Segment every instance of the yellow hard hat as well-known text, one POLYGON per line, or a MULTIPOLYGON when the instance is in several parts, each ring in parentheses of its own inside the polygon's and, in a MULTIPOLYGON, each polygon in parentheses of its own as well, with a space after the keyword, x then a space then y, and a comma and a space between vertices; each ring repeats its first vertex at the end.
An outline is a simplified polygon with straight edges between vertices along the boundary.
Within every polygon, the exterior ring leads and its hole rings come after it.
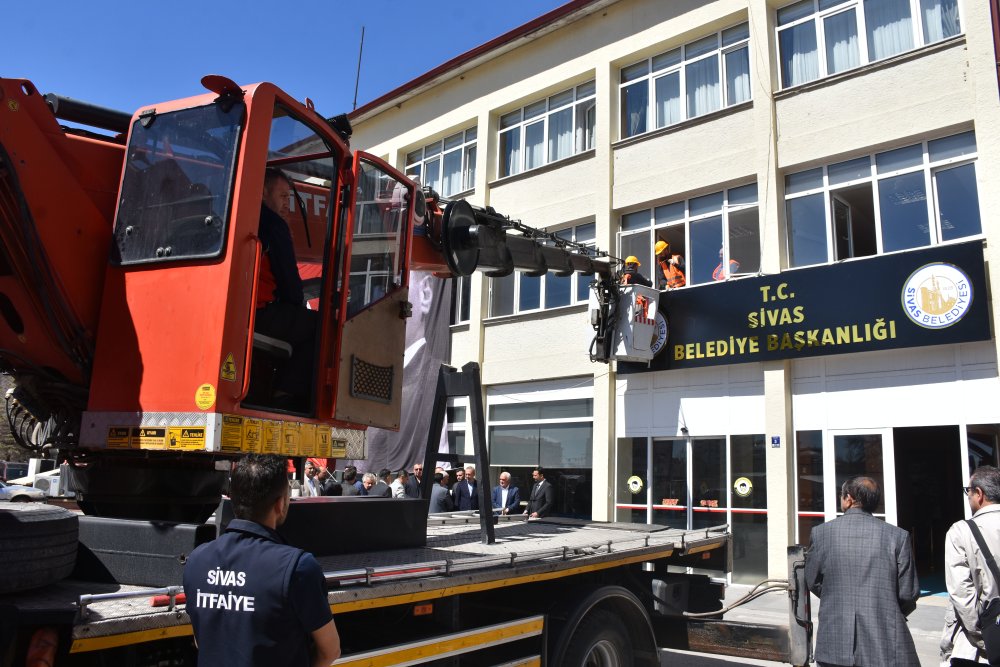
POLYGON ((665 241, 661 240, 656 242, 655 247, 654 245, 655 254, 659 255, 664 251, 669 248, 669 243, 665 241))
POLYGON ((641 264, 636 256, 632 255, 629 255, 625 260, 625 264, 634 264, 638 266, 641 266, 641 264))

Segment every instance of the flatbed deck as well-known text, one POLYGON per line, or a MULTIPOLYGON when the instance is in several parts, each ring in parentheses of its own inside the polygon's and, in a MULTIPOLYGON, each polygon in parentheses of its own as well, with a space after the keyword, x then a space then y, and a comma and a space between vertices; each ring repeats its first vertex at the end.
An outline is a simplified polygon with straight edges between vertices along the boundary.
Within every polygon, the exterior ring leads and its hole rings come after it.
MULTIPOLYGON (((468 512, 431 516, 428 521, 428 538, 424 547, 318 557, 330 587, 329 601, 334 614, 412 603, 520 584, 564 577, 648 560, 708 551, 725 546, 730 538, 724 527, 687 531, 657 526, 560 519, 526 520, 520 517, 502 517, 496 527, 496 543, 483 545, 477 517, 468 512)), ((12 604, 23 609, 75 608, 78 614, 73 629, 73 653, 191 634, 184 605, 152 607, 152 596, 179 593, 181 588, 162 589, 67 580, 40 590, 0 597, 0 604, 12 604)))

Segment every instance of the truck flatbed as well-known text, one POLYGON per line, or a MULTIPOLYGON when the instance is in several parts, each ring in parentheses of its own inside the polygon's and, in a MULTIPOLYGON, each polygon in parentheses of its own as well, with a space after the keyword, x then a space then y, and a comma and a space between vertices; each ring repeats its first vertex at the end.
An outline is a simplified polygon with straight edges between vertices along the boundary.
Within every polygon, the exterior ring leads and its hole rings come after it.
MULTIPOLYGON (((730 538, 724 527, 686 531, 659 526, 562 519, 525 520, 521 517, 501 517, 496 529, 496 543, 482 544, 478 518, 472 512, 429 517, 427 544, 423 547, 318 557, 330 587, 329 602, 335 614, 430 601, 450 596, 554 579, 651 560, 706 552, 725 547, 730 538)), ((40 590, 0 597, 0 604, 10 604, 23 609, 77 609, 71 653, 85 652, 192 634, 183 604, 155 607, 150 603, 154 595, 177 595, 179 587, 164 589, 66 580, 40 590)))

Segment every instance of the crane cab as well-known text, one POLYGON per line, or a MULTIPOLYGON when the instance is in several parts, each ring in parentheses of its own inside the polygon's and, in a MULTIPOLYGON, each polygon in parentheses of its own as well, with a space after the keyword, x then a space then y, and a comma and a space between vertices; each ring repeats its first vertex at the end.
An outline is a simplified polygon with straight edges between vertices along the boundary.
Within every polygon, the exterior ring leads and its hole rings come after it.
MULTIPOLYGON (((152 457, 195 452, 234 453, 256 451, 300 455, 330 455, 336 429, 358 431, 370 425, 398 429, 411 235, 416 188, 405 176, 374 156, 351 153, 343 136, 309 106, 302 105, 269 83, 241 88, 221 78, 206 78, 209 94, 140 109, 132 118, 102 299, 88 407, 82 418, 80 445, 84 449, 121 450, 123 457, 102 456, 85 475, 91 503, 121 493, 118 461, 131 471, 152 457), (116 492, 102 491, 101 477, 115 478, 116 492)), ((179 497, 177 476, 171 475, 169 495, 179 497)), ((139 483, 161 484, 152 473, 139 483)))

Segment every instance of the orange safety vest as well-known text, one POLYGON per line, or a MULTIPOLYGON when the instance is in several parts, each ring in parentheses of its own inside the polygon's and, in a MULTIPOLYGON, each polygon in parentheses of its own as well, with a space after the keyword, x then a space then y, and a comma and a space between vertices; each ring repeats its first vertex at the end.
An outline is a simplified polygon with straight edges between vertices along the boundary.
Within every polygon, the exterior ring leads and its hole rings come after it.
POLYGON ((667 287, 671 289, 686 286, 686 278, 684 272, 674 264, 670 263, 668 259, 658 260, 667 282, 667 287))

